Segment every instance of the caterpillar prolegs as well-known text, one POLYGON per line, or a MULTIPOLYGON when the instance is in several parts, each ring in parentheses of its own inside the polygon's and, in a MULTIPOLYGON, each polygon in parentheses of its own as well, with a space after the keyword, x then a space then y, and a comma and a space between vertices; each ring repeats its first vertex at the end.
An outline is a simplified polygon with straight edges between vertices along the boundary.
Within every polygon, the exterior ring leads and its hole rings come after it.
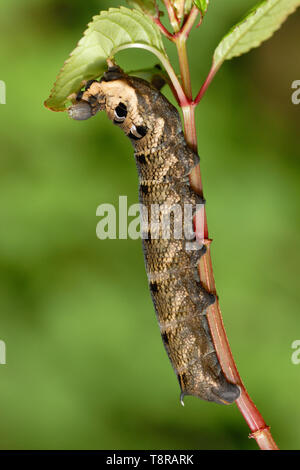
MULTIPOLYGON (((85 91, 78 94, 76 101, 68 110, 70 117, 78 120, 87 119, 103 109, 113 122, 122 128, 133 144, 139 179, 139 201, 148 208, 155 203, 166 208, 175 204, 183 209, 187 203, 194 208, 205 201, 190 188, 188 176, 193 167, 198 163, 199 158, 188 146, 185 140, 178 111, 160 92, 144 80, 126 75, 122 70, 115 66, 109 68, 101 80, 88 82, 85 91)), ((143 240, 143 248, 150 289, 165 347, 178 378, 182 393, 181 398, 185 395, 193 395, 205 400, 223 404, 232 403, 239 397, 240 391, 238 386, 228 382, 222 370, 215 350, 206 316, 206 308, 216 301, 215 296, 206 291, 200 282, 197 272, 197 264, 206 247, 196 250, 187 250, 185 237, 175 238, 172 229, 168 239, 162 237, 161 227, 153 231, 151 227, 143 240)), ((176 222, 174 213, 171 220, 171 229, 176 222)), ((147 216, 151 219, 150 209, 147 216)), ((148 226, 152 227, 149 219, 148 226)))

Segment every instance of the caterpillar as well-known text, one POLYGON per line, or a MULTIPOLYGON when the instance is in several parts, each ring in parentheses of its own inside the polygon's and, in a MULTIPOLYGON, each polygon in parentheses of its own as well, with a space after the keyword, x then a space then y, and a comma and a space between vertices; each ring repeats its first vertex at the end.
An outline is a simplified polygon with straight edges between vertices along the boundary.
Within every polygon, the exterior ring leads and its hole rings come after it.
MULTIPOLYGON (((92 80, 87 83, 85 90, 79 92, 74 103, 68 110, 69 116, 76 120, 85 120, 103 110, 112 121, 122 129, 132 142, 139 178, 139 200, 149 210, 147 214, 151 227, 142 239, 144 255, 150 290, 161 332, 162 339, 169 358, 177 376, 181 390, 181 403, 185 395, 193 395, 205 400, 223 404, 233 403, 240 395, 240 388, 226 379, 217 356, 206 315, 207 308, 216 301, 215 295, 208 292, 202 285, 198 276, 197 265, 201 257, 205 252, 205 246, 198 245, 198 249, 189 250, 185 247, 190 234, 177 239, 172 232, 169 238, 163 238, 161 226, 152 224, 150 206, 155 203, 168 209, 175 204, 183 210, 185 205, 192 205, 195 214, 196 206, 205 202, 190 186, 188 175, 199 161, 199 156, 189 148, 185 140, 180 117, 176 108, 155 88, 143 79, 126 75, 118 66, 110 66, 100 81, 92 80)), ((178 222, 176 214, 172 213, 170 217, 171 229, 178 222)), ((158 220, 162 221, 162 213, 158 220)))

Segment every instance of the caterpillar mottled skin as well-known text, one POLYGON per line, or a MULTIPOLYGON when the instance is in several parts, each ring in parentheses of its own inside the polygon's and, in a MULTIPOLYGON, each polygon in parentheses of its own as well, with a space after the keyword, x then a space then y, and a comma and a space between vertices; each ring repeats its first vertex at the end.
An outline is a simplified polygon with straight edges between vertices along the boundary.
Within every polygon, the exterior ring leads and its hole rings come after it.
MULTIPOLYGON (((74 120, 86 119, 94 115, 100 110, 104 110, 112 121, 121 127, 127 136, 131 139, 134 149, 140 184, 139 194, 141 203, 148 207, 152 204, 180 205, 183 209, 184 204, 192 204, 194 208, 204 201, 190 188, 188 176, 193 167, 198 163, 199 158, 188 146, 185 140, 178 111, 160 92, 144 80, 126 75, 117 67, 111 67, 101 80, 89 82, 85 91, 78 94, 76 103, 69 108, 69 114, 74 120)), ((174 239, 172 232, 169 239, 162 238, 161 232, 154 234, 150 230, 147 238, 142 240, 150 289, 161 331, 162 338, 169 357, 178 378, 183 395, 193 395, 205 400, 226 404, 234 402, 240 394, 239 387, 227 381, 222 370, 215 350, 206 316, 206 308, 215 302, 215 296, 206 291, 199 281, 197 270, 197 264, 204 250, 186 250, 186 239, 174 239)), ((171 224, 174 225, 174 215, 171 224)))

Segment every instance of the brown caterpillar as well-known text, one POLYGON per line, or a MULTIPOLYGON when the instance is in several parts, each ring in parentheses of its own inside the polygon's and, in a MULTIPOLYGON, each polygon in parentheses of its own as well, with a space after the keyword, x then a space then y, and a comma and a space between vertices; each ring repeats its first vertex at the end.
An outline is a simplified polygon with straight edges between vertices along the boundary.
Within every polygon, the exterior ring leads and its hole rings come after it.
MULTIPOLYGON (((180 117, 176 108, 156 89, 144 80, 126 75, 122 70, 115 66, 109 68, 101 80, 88 82, 85 91, 78 93, 76 103, 67 110, 71 118, 79 120, 87 119, 101 110, 105 110, 110 120, 122 128, 133 144, 139 177, 139 192, 140 202, 148 208, 152 204, 164 204, 167 209, 176 204, 183 209, 185 204, 191 204, 195 210, 197 204, 204 204, 203 200, 190 188, 188 176, 193 167, 199 162, 199 158, 188 146, 184 138, 180 117)), ((206 308, 217 300, 200 283, 197 271, 197 264, 205 249, 191 250, 186 249, 187 238, 176 239, 171 230, 170 239, 164 239, 160 228, 152 229, 151 222, 151 215, 149 210, 148 215, 151 229, 143 241, 144 254, 150 289, 160 327, 162 338, 169 357, 180 383, 182 400, 184 395, 194 395, 208 401, 224 404, 232 403, 240 396, 240 390, 238 386, 227 381, 221 367, 215 350, 206 316, 206 308)), ((171 214, 171 227, 176 224, 176 214, 171 214)))

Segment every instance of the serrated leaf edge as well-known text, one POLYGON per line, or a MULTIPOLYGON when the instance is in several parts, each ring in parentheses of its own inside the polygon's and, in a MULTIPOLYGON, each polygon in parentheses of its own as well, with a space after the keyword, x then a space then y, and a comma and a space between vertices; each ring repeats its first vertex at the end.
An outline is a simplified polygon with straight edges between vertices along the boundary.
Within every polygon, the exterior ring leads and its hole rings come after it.
MULTIPOLYGON (((232 27, 230 31, 226 34, 218 45, 215 50, 213 61, 213 66, 218 69, 225 60, 229 60, 234 57, 238 57, 248 52, 253 48, 259 47, 263 42, 272 37, 275 32, 279 30, 284 22, 288 16, 294 12, 300 5, 300 0, 299 4, 291 7, 282 18, 282 21, 278 25, 270 34, 271 35, 266 38, 258 41, 249 46, 249 48, 241 52, 236 54, 228 59, 226 57, 230 50, 234 48, 237 43, 241 40, 241 38, 247 34, 253 25, 253 22, 246 31, 240 36, 238 38, 232 45, 226 54, 218 61, 215 60, 216 53, 223 41, 225 42, 228 37, 233 33, 241 26, 247 22, 250 18, 250 13, 245 19, 240 21, 239 23, 232 27)), ((253 12, 252 18, 257 14, 262 6, 260 3, 253 12)), ((277 5, 273 3, 267 11, 269 11, 277 5)))
MULTIPOLYGON (((119 13, 121 12, 132 19, 133 15, 137 16, 144 21, 144 14, 136 9, 129 9, 125 7, 121 6, 120 8, 116 8, 112 7, 107 10, 102 10, 99 15, 94 15, 91 20, 87 25, 81 37, 74 48, 69 55, 69 56, 64 62, 57 76, 48 98, 44 102, 44 106, 49 109, 56 112, 62 112, 66 110, 65 106, 63 107, 52 107, 48 104, 53 96, 56 90, 57 84, 60 77, 67 64, 71 61, 75 54, 77 55, 79 51, 78 50, 81 46, 81 44, 86 36, 93 30, 93 26, 101 17, 105 17, 109 13, 115 12, 119 13), (131 12, 130 16, 127 12, 131 12)), ((160 53, 162 53, 166 55, 163 43, 161 39, 160 32, 158 28, 154 23, 149 23, 148 21, 144 23, 148 26, 152 25, 151 26, 155 34, 156 43, 153 47, 146 44, 148 50, 155 49, 160 53)), ((142 47, 143 43, 136 43, 133 42, 128 44, 128 47, 134 47, 135 44, 139 47, 142 47)), ((112 49, 110 58, 120 50, 122 50, 118 47, 112 49)), ((83 86, 86 80, 82 80, 79 89, 83 86)), ((122 49, 126 47, 123 44, 122 49)), ((149 37, 147 30, 146 33, 149 37)), ((64 100, 67 101, 68 97, 64 100)), ((89 77, 92 78, 97 78, 95 77, 89 77)))

